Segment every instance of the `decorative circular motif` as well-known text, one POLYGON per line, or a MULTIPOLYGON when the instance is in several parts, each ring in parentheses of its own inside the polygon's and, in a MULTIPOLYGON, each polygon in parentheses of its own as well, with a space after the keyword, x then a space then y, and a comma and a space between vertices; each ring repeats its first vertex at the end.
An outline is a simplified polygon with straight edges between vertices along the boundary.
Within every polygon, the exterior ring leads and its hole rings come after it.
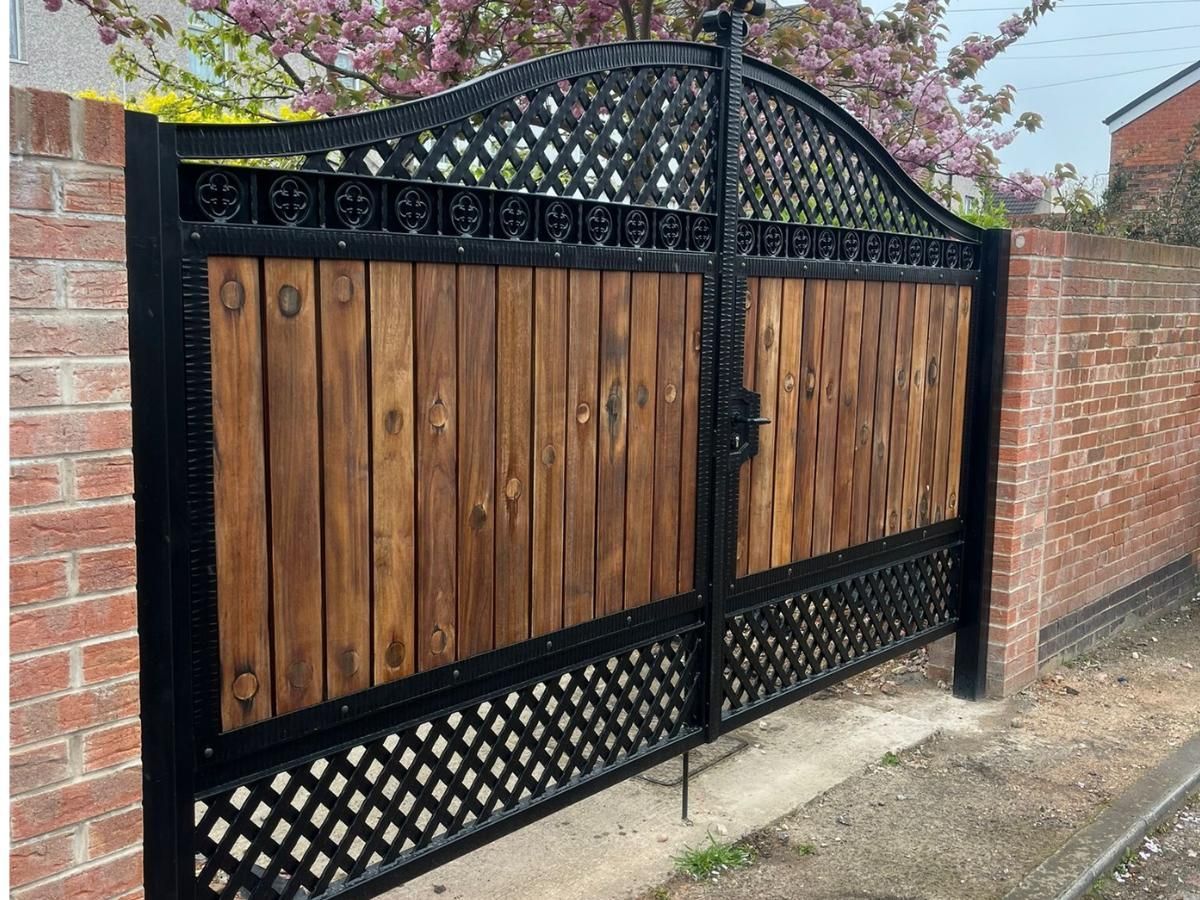
POLYGON ((865 244, 866 252, 866 258, 871 262, 880 262, 883 257, 883 240, 878 234, 872 233, 867 235, 865 244))
POLYGON ((909 239, 907 247, 907 262, 911 265, 920 265, 923 257, 923 245, 920 237, 913 237, 909 239))
POLYGON ((596 244, 604 244, 611 237, 613 225, 611 213, 605 207, 595 207, 587 213, 586 221, 588 236, 591 241, 596 244))
POLYGON ((668 213, 659 220, 659 234, 665 249, 675 249, 679 244, 683 234, 683 228, 682 223, 678 215, 674 213, 668 213))
POLYGON ((711 245, 712 239, 712 226, 710 222, 707 218, 697 218, 693 223, 691 228, 693 249, 700 251, 707 251, 711 245))
POLYGON ((351 181, 343 184, 335 191, 334 204, 337 215, 342 224, 353 229, 361 228, 369 223, 374 212, 375 202, 369 191, 359 182, 351 181))
POLYGON ((276 179, 269 192, 269 200, 273 214, 282 222, 289 225, 294 225, 306 220, 312 204, 311 190, 308 185, 296 177, 288 175, 276 179))
POLYGON ((941 266, 942 246, 940 241, 933 240, 928 242, 926 254, 926 261, 929 266, 936 267, 941 266))
POLYGON ((459 193, 451 201, 449 209, 451 224, 457 233, 468 236, 475 234, 479 229, 483 216, 481 203, 473 194, 459 193))
POLYGON ((560 242, 569 237, 571 226, 571 218, 570 211, 566 204, 560 201, 554 201, 546 208, 545 217, 546 232, 553 241, 560 242))
POLYGON ((645 213, 639 210, 634 210, 627 217, 625 223, 625 233, 628 241, 634 248, 643 246, 649 235, 650 230, 648 218, 645 213))
POLYGON ((861 239, 858 233, 853 231, 848 231, 843 234, 842 239, 842 244, 843 258, 847 260, 858 260, 861 249, 861 239))
POLYGON ((892 264, 901 264, 903 261, 903 243, 899 237, 892 235, 887 240, 887 261, 892 264))
POLYGON ((959 245, 954 242, 949 242, 946 247, 945 256, 945 263, 948 268, 957 268, 959 264, 959 245))
POLYGON ((796 257, 807 258, 811 256, 812 248, 812 241, 809 229, 801 227, 794 231, 792 237, 792 247, 793 253, 796 257))
POLYGON ((531 217, 529 207, 526 201, 515 197, 511 197, 503 202, 500 209, 499 219, 502 232, 511 239, 519 239, 524 237, 529 229, 531 217))
POLYGON ((969 245, 963 245, 961 253, 961 267, 968 270, 974 268, 975 254, 975 248, 969 245))
POLYGON ((746 223, 742 223, 738 225, 736 233, 736 247, 739 253, 743 255, 749 255, 753 250, 755 241, 752 227, 746 223))
POLYGON ((818 255, 823 259, 829 260, 835 258, 837 247, 837 241, 833 232, 827 229, 823 229, 818 233, 817 242, 817 247, 818 255))
POLYGON ((767 254, 773 257, 779 256, 782 253, 784 245, 784 238, 782 230, 778 225, 770 225, 765 230, 763 234, 763 247, 767 254))
POLYGON ((237 179, 225 172, 213 170, 202 175, 196 184, 196 198, 201 211, 210 219, 217 222, 225 222, 237 215, 242 206, 242 189, 237 179))
POLYGON ((407 188, 400 193, 395 202, 395 209, 398 221, 403 228, 410 232, 418 232, 425 228, 430 219, 432 208, 427 196, 422 190, 415 188, 407 188))

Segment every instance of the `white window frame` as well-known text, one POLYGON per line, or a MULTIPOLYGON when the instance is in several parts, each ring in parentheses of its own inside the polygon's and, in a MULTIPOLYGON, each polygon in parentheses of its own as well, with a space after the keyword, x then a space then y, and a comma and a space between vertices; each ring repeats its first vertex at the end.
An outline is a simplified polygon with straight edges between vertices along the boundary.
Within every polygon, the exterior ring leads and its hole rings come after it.
POLYGON ((9 0, 9 33, 10 62, 23 63, 28 62, 25 58, 24 33, 24 5, 23 0, 9 0))

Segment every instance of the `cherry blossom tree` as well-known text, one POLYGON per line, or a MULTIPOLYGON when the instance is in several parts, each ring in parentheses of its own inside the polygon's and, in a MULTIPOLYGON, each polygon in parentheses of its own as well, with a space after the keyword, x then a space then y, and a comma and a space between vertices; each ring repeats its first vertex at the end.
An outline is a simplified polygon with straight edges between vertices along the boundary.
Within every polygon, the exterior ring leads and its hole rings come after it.
MULTIPOLYGON (((719 0, 413 0, 184 0, 193 24, 180 31, 160 15, 143 15, 136 0, 65 0, 84 9, 97 25, 101 42, 115 46, 114 65, 126 78, 144 77, 164 89, 185 92, 205 106, 276 119, 280 105, 321 114, 338 114, 427 95, 532 56, 609 41, 651 39, 705 40, 699 16, 719 0), (180 62, 177 45, 205 64, 203 77, 180 62)), ((813 0, 796 7, 778 7, 751 23, 747 51, 798 75, 853 113, 909 171, 936 189, 936 174, 988 179, 998 177, 997 153, 1022 131, 1035 131, 1042 123, 1036 112, 1015 113, 1015 89, 985 90, 979 77, 986 64, 1015 43, 1054 6, 1055 0, 1034 0, 1000 22, 994 34, 974 34, 952 46, 945 23, 947 0, 903 0, 877 13, 856 0, 813 0)), ((1009 180, 1031 192, 1041 193, 1045 182, 1030 175, 1009 180)), ((51 12, 62 8, 64 0, 43 0, 51 12)))

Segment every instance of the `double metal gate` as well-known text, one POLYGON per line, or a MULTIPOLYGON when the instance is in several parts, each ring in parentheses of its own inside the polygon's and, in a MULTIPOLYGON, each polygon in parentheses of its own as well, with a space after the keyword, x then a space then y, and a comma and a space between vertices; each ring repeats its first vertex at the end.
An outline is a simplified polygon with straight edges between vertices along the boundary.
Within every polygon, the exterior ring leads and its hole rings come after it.
POLYGON ((145 787, 146 884, 149 896, 281 898, 356 895, 399 881, 851 674, 944 635, 958 634, 955 693, 973 698, 984 690, 990 509, 1007 233, 979 231, 931 202, 851 117, 789 74, 741 55, 742 14, 706 15, 715 43, 636 42, 581 49, 517 65, 437 96, 358 116, 279 126, 171 126, 131 113, 127 154, 145 787))

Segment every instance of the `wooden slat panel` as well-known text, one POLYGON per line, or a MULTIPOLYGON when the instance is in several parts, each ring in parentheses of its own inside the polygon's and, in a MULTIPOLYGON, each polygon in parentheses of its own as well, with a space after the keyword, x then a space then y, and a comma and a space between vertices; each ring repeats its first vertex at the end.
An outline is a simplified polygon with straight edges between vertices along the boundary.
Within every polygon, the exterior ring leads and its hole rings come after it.
POLYGON ((313 262, 269 259, 264 261, 264 297, 267 362, 266 372, 270 471, 272 590, 276 714, 286 713, 323 700, 324 678, 321 545, 320 446, 315 272, 313 262))
POLYGON ((212 257, 209 261, 209 305, 212 357, 212 408, 214 439, 214 498, 222 727, 228 730, 268 718, 272 713, 272 674, 269 635, 270 601, 264 430, 262 316, 258 259, 212 257))
POLYGON ((597 449, 599 409, 600 272, 573 269, 569 275, 567 436, 564 566, 564 625, 568 626, 593 619, 594 613, 596 546, 597 449))
POLYGON ((945 285, 932 285, 931 290, 930 310, 927 333, 926 365, 925 370, 924 406, 922 415, 921 452, 919 467, 917 511, 917 525, 922 526, 930 524, 932 508, 932 486, 939 425, 937 420, 941 378, 941 338, 945 291, 945 285))
POLYGON ((370 311, 372 402, 372 459, 374 599, 374 682, 383 683, 413 673, 415 661, 415 433, 413 413, 414 366, 413 355, 413 268, 410 263, 370 263, 370 311))
POLYGON ((685 331, 685 345, 681 447, 681 491, 679 525, 679 559, 677 585, 677 592, 691 591, 694 582, 695 562, 697 475, 697 450, 699 426, 700 358, 700 341, 702 316, 703 277, 693 273, 687 277, 687 307, 685 331))
POLYGON ((775 412, 776 430, 774 493, 772 505, 771 547, 770 562, 771 567, 783 565, 792 560, 797 432, 801 386, 800 358, 804 305, 804 280, 788 279, 783 282, 780 334, 780 355, 777 397, 775 412))
POLYGON ((912 340, 915 311, 915 285, 905 283, 899 287, 899 306, 894 366, 893 393, 888 471, 886 535, 897 534, 904 529, 903 508, 903 499, 906 441, 908 423, 910 392, 910 371, 912 363, 912 340))
POLYGON ((778 391, 780 347, 780 324, 783 282, 777 278, 764 278, 760 280, 757 328, 756 373, 755 382, 761 395, 761 415, 771 421, 759 428, 759 449, 751 464, 751 486, 749 552, 749 571, 753 573, 765 570, 770 567, 771 551, 772 506, 774 495, 776 424, 776 410, 778 391))
POLYGON ((963 285, 959 290, 957 317, 954 381, 950 429, 946 506, 947 518, 960 515, 960 484, 964 438, 963 434, 967 377, 969 333, 970 320, 973 301, 972 288, 963 285))
POLYGON ((624 607, 625 532, 630 320, 630 274, 626 272, 603 272, 601 284, 601 325, 600 386, 603 406, 599 434, 596 613, 601 615, 619 611, 624 607))
POLYGON ((905 447, 905 456, 902 504, 902 532, 917 527, 917 502, 919 493, 920 461, 922 448, 921 429, 924 408, 927 356, 928 322, 930 306, 930 284, 917 284, 916 289, 916 302, 912 341, 912 357, 910 365, 909 393, 905 447))
POLYGON ((370 585, 371 579, 369 469, 367 315, 365 264, 357 261, 325 260, 319 262, 324 510, 326 696, 331 699, 369 686, 371 682, 370 585))
MULTIPOLYGON (((748 390, 757 390, 756 373, 756 356, 758 344, 758 320, 760 278, 747 278, 746 285, 743 373, 742 382, 748 390)), ((745 576, 749 571, 750 554, 751 482, 753 459, 741 466, 739 472, 738 525, 735 569, 737 577, 745 576)))
POLYGON ((567 392, 567 327, 568 285, 567 270, 538 268, 535 272, 534 357, 534 439, 532 600, 532 634, 536 636, 562 628, 563 543, 564 533, 566 410, 567 392))
POLYGON ((824 322, 827 281, 806 280, 802 332, 797 439, 796 482, 793 529, 793 560, 804 560, 812 555, 818 426, 821 391, 822 356, 824 341, 824 322))
POLYGON ((415 327, 417 444, 417 556, 418 614, 417 625, 418 669, 425 670, 457 659, 456 575, 457 571, 457 434, 458 430, 456 345, 457 305, 455 267, 450 264, 416 264, 414 295, 415 327))
POLYGON ((629 367, 630 392, 625 537, 625 608, 644 604, 650 600, 653 530, 653 495, 657 345, 657 322, 659 302, 659 275, 654 273, 635 273, 632 278, 631 299, 631 329, 629 367))
POLYGON ((949 457, 952 406, 955 378, 955 357, 958 313, 958 287, 947 286, 945 290, 944 312, 942 318, 940 358, 937 409, 937 432, 932 490, 931 521, 938 522, 946 519, 946 492, 949 457))
POLYGON ((458 383, 460 420, 466 427, 459 428, 458 467, 458 653, 461 658, 494 648, 494 531, 496 368, 496 269, 490 266, 458 266, 458 383))
POLYGON ((829 281, 827 290, 825 322, 823 338, 822 363, 819 380, 819 407, 816 482, 813 505, 812 556, 818 556, 831 550, 832 544, 832 524, 837 447, 837 427, 839 419, 844 317, 846 286, 844 281, 829 281))
POLYGON ((656 440, 654 470, 653 541, 651 599, 659 599, 676 594, 679 563, 679 534, 688 527, 680 520, 681 445, 687 276, 682 274, 663 274, 660 278, 660 298, 658 316, 657 403, 655 425, 656 440))
POLYGON ((859 372, 863 325, 865 284, 859 280, 846 283, 846 290, 840 382, 840 393, 836 447, 836 465, 834 471, 834 494, 831 539, 831 549, 842 549, 849 546, 852 514, 857 415, 859 396, 859 372))
POLYGON ((532 320, 533 270, 526 268, 500 267, 497 271, 497 450, 496 476, 497 517, 495 537, 495 601, 494 626, 496 646, 505 646, 530 637, 530 600, 532 496, 531 446, 532 424, 532 320))
POLYGON ((874 412, 873 447, 871 458, 870 510, 867 540, 875 540, 885 536, 886 530, 888 495, 888 474, 890 457, 893 393, 896 380, 896 354, 899 308, 899 286, 896 282, 881 285, 881 304, 874 412))
POLYGON ((879 329, 883 285, 879 281, 865 284, 862 323, 862 333, 858 387, 858 400, 853 455, 854 464, 851 512, 850 546, 868 541, 870 513, 871 472, 874 441, 874 412, 877 389, 879 329))

